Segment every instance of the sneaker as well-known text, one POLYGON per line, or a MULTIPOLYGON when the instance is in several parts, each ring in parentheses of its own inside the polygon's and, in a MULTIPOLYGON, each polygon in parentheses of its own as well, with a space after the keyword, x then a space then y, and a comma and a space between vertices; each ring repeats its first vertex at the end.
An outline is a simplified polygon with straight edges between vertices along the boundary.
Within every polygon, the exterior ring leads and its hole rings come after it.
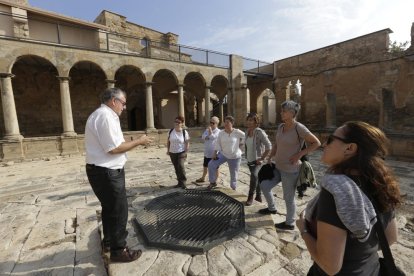
POLYGON ((110 256, 110 260, 113 262, 131 262, 136 260, 142 255, 142 251, 140 250, 132 250, 127 247, 121 250, 112 251, 110 256))
POLYGON ((206 188, 209 190, 213 189, 217 187, 217 184, 215 183, 210 183, 210 185, 206 188))
POLYGON ((258 211, 259 213, 264 215, 269 214, 275 214, 278 212, 275 210, 270 210, 267 208, 263 208, 265 209, 261 209, 258 211))
POLYGON ((289 225, 285 223, 287 222, 282 222, 280 223, 276 223, 275 226, 277 229, 286 230, 294 230, 294 225, 289 225))

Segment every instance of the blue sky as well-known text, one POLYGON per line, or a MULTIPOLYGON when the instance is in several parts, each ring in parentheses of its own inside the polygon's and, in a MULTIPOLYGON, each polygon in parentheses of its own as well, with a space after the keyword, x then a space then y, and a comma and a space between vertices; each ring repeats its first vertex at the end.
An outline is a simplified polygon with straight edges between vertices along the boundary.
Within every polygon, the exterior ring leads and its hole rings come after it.
POLYGON ((391 40, 401 42, 407 41, 411 42, 411 25, 414 20, 414 0, 273 0, 153 0, 29 0, 30 5, 39 8, 92 22, 101 11, 105 9, 126 16, 128 21, 163 32, 171 32, 179 35, 179 43, 186 45, 228 53, 270 62, 299 54, 383 29, 390 28, 394 33, 390 35, 391 40))

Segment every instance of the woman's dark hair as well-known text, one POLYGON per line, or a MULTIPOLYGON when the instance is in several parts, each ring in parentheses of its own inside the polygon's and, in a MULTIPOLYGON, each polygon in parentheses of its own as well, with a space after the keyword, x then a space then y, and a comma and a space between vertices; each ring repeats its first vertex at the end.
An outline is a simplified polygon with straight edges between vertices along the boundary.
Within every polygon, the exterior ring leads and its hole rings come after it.
POLYGON ((343 124, 344 128, 345 141, 348 143, 353 143, 357 144, 357 150, 356 155, 328 169, 332 173, 342 173, 354 179, 360 179, 362 183, 356 183, 361 185, 361 189, 378 204, 380 211, 387 211, 393 209, 401 203, 401 197, 398 183, 392 171, 385 163, 385 157, 388 153, 389 140, 381 130, 367 123, 359 121, 350 121, 343 124))
POLYGON ((184 124, 184 120, 185 120, 183 116, 178 116, 174 119, 176 120, 180 120, 182 124, 183 122, 184 124))
POLYGON ((253 112, 249 113, 248 113, 246 118, 246 122, 249 119, 253 119, 255 121, 256 125, 259 125, 260 124, 260 120, 258 114, 253 112))
POLYGON ((226 116, 224 121, 229 120, 233 125, 235 121, 234 117, 229 115, 230 116, 226 116))

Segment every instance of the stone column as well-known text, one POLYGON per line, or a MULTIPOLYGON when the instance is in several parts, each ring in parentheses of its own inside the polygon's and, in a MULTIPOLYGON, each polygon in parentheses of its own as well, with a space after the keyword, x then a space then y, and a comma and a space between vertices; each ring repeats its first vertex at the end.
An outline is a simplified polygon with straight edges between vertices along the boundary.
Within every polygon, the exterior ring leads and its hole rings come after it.
POLYGON ((146 85, 146 124, 147 130, 153 130, 155 129, 154 125, 154 121, 153 102, 152 87, 153 83, 151 82, 147 82, 146 85))
POLYGON ((222 124, 224 119, 224 115, 223 104, 223 100, 219 100, 219 114, 220 124, 222 124))
POLYGON ((250 102, 248 88, 246 83, 245 83, 241 85, 241 115, 240 113, 238 118, 239 122, 239 125, 244 126, 246 126, 246 122, 245 118, 246 116, 250 111, 250 102))
POLYGON ((269 125, 269 97, 267 96, 263 96, 262 104, 262 108, 263 124, 264 127, 268 127, 269 125))
POLYGON ((233 91, 232 87, 230 87, 228 88, 227 99, 227 114, 233 114, 233 91))
POLYGON ((75 136, 77 135, 74 130, 74 126, 73 119, 71 104, 69 85, 69 77, 61 77, 59 76, 57 77, 60 83, 61 108, 62 114, 63 127, 63 131, 62 136, 75 136))
POLYGON ((206 86, 205 91, 205 99, 204 97, 205 105, 205 116, 204 121, 207 126, 209 124, 210 116, 210 92, 211 86, 206 86))
POLYGON ((4 118, 5 131, 5 135, 2 139, 9 140, 16 140, 21 141, 23 137, 20 133, 15 104, 14 97, 11 79, 15 76, 12 74, 4 73, 0 73, 1 91, 1 99, 4 118))
POLYGON ((326 96, 325 100, 326 102, 326 128, 327 128, 331 129, 336 128, 336 95, 333 93, 327 93, 326 96))
POLYGON ((204 126, 204 121, 205 123, 204 116, 203 103, 203 99, 197 98, 197 113, 198 125, 200 126, 204 126))
POLYGON ((110 88, 114 88, 115 86, 116 80, 112 80, 108 79, 106 80, 107 84, 107 87, 110 88))
POLYGON ((178 112, 179 116, 181 116, 185 118, 184 105, 184 88, 183 90, 184 85, 183 84, 179 84, 178 87, 178 101, 179 105, 178 108, 178 112))

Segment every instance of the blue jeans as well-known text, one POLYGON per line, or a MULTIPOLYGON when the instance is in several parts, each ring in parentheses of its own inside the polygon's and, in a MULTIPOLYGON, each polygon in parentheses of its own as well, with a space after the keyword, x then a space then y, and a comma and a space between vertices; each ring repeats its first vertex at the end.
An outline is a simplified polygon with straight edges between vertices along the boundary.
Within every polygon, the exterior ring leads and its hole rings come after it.
POLYGON ((212 159, 208 164, 208 170, 209 182, 211 183, 215 183, 217 179, 216 180, 217 176, 216 172, 220 165, 221 165, 226 162, 228 163, 229 170, 231 179, 230 181, 230 185, 233 190, 235 190, 237 186, 237 181, 238 173, 241 161, 241 158, 233 159, 227 159, 226 157, 219 153, 217 157, 218 157, 217 161, 212 159))
POLYGON ((110 245, 111 252, 117 250, 125 248, 126 244, 126 238, 128 234, 126 228, 128 217, 128 205, 125 186, 125 174, 124 169, 110 169, 93 165, 87 164, 86 169, 87 177, 94 192, 101 204, 102 210, 102 222, 104 238, 102 239, 105 246, 110 245))
POLYGON ((283 197, 285 202, 287 212, 286 217, 286 224, 290 225, 294 225, 295 220, 296 208, 295 195, 297 179, 299 175, 299 172, 292 173, 280 171, 276 168, 274 171, 274 178, 270 180, 263 180, 260 184, 263 193, 268 205, 268 209, 274 211, 276 210, 276 206, 272 190, 278 183, 282 182, 283 193, 283 197))

